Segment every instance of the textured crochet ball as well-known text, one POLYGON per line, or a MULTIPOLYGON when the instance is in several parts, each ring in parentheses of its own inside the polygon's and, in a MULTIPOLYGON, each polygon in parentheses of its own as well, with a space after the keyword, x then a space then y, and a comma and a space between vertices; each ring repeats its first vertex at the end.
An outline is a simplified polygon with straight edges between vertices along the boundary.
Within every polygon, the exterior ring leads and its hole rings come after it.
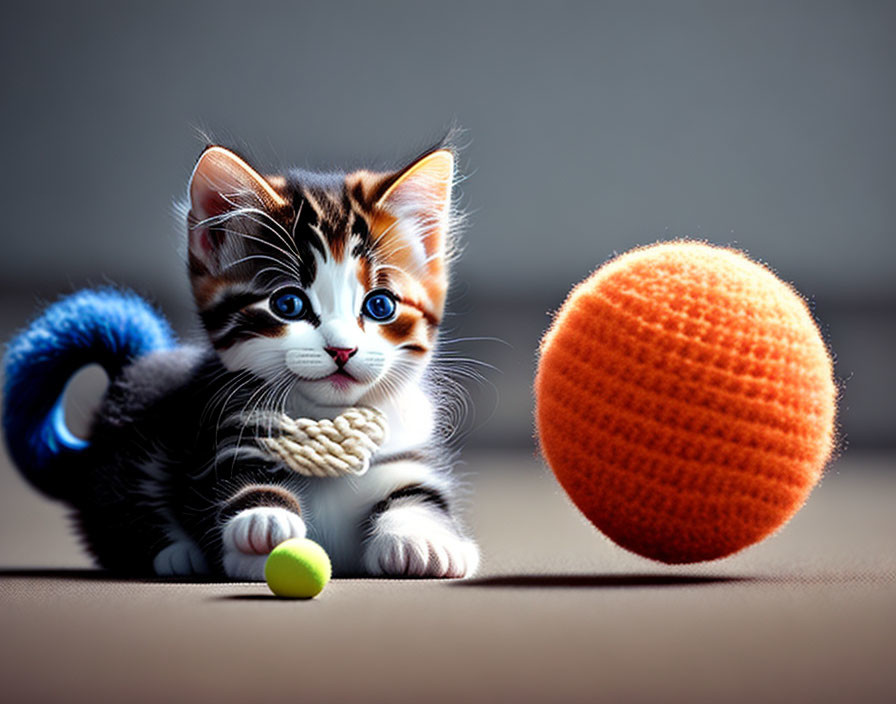
POLYGON ((572 291, 542 342, 536 383, 536 421, 542 451, 562 486, 585 516, 615 543, 643 556, 668 563, 689 563, 723 557, 766 538, 795 514, 819 479, 832 450, 836 401, 831 359, 803 299, 770 271, 736 251, 680 240, 634 250, 606 264, 572 291))

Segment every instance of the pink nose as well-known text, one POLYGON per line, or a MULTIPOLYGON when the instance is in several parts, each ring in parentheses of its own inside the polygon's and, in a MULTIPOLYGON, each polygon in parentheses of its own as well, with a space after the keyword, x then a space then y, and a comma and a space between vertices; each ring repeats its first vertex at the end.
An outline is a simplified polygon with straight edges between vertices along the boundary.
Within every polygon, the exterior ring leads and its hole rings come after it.
POLYGON ((358 348, 325 347, 325 350, 336 362, 339 367, 344 366, 347 362, 358 350, 358 348))

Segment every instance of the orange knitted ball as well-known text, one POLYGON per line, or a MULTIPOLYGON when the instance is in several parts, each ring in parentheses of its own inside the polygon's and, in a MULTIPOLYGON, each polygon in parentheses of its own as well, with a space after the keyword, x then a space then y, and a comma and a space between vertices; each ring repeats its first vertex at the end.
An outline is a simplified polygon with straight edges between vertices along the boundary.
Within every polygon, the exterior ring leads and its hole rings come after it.
POLYGON ((724 557, 768 536, 795 514, 819 479, 832 450, 836 401, 831 359, 803 299, 769 270, 736 251, 686 240, 635 249, 606 264, 572 291, 543 340, 535 384, 537 429, 543 454, 574 503, 594 525, 621 546, 646 557, 669 563, 687 563, 724 557))

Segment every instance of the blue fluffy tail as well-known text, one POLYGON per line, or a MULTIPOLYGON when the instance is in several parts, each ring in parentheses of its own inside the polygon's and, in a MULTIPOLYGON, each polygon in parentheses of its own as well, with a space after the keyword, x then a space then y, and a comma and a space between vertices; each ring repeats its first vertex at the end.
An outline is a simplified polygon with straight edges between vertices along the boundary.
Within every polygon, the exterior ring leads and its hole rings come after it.
POLYGON ((9 343, 4 362, 5 380, 3 412, 3 425, 10 454, 26 478, 41 491, 56 498, 65 498, 72 478, 65 475, 71 458, 85 449, 88 443, 72 434, 64 422, 63 396, 68 380, 80 369, 89 364, 101 364, 111 381, 130 362, 152 351, 172 348, 176 343, 173 332, 164 318, 136 294, 110 289, 80 291, 50 306, 29 326, 9 343))

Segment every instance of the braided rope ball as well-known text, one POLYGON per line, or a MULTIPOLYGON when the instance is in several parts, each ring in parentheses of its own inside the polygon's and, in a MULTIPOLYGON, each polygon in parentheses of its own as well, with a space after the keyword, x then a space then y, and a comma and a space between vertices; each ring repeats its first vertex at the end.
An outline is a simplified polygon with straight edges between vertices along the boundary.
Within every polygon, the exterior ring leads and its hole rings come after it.
POLYGON ((619 545, 641 555, 668 563, 686 563, 721 558, 759 541, 781 527, 802 506, 832 453, 836 399, 831 358, 805 303, 791 287, 741 253, 687 240, 636 249, 606 264, 572 291, 542 342, 535 385, 537 430, 543 454, 572 501, 597 528, 619 545))
POLYGON ((310 477, 336 477, 348 475, 361 476, 368 470, 371 456, 386 439, 387 427, 385 415, 377 409, 362 407, 350 408, 333 419, 314 420, 307 418, 294 419, 284 414, 278 415, 271 425, 271 435, 259 439, 260 444, 295 472, 310 477))

